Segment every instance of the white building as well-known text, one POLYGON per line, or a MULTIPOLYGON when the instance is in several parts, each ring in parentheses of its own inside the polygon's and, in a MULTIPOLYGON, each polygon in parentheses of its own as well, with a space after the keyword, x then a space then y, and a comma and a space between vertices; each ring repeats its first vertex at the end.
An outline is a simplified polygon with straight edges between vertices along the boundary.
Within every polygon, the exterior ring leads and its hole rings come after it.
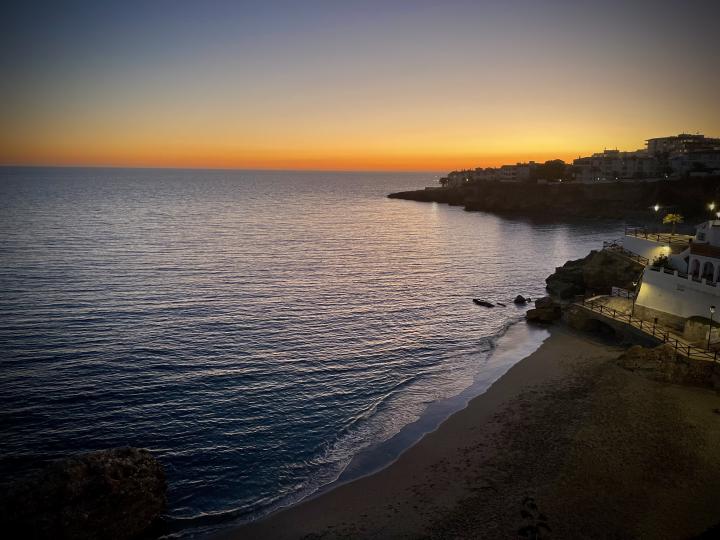
POLYGON ((720 174, 720 149, 715 150, 711 150, 683 153, 678 153, 670 156, 668 161, 674 173, 678 175, 688 175, 693 176, 698 175, 716 175, 720 174))
POLYGON ((636 313, 646 319, 658 318, 663 323, 681 329, 689 317, 709 317, 711 305, 720 309, 720 225, 720 220, 713 220, 701 224, 697 227, 695 236, 689 237, 678 235, 644 235, 633 232, 625 236, 623 244, 626 249, 648 258, 650 262, 643 273, 635 304, 636 313), (667 263, 663 266, 651 264, 661 255, 667 256, 667 263))
POLYGON ((576 181, 583 183, 604 183, 616 181, 632 181, 652 179, 663 179, 669 176, 677 177, 710 175, 717 174, 720 169, 720 138, 712 138, 699 134, 680 134, 675 136, 647 139, 646 148, 631 152, 615 150, 605 150, 587 157, 580 157, 573 162, 574 177, 576 181))
POLYGON ((676 136, 653 138, 646 140, 647 150, 650 155, 656 156, 664 154, 672 156, 673 155, 684 154, 720 149, 720 138, 714 138, 706 137, 701 134, 692 134, 682 133, 676 136))
POLYGON ((589 157, 579 158, 573 161, 574 177, 576 181, 585 183, 611 182, 626 179, 637 179, 656 178, 661 176, 660 162, 653 156, 649 155, 646 151, 640 150, 633 152, 622 152, 618 150, 605 150, 600 153, 596 153, 589 157))
POLYGON ((500 182, 526 182, 530 180, 533 171, 538 165, 533 161, 526 163, 517 163, 514 165, 504 165, 499 168, 498 173, 500 182))

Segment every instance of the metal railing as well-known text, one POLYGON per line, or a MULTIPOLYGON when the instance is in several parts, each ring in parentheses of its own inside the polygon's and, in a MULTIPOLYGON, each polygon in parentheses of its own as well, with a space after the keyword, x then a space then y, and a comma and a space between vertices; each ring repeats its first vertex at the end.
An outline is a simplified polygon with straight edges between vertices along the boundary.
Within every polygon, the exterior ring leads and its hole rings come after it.
POLYGON ((688 359, 718 362, 718 351, 712 351, 699 348, 689 344, 670 334, 670 332, 658 326, 655 321, 651 322, 640 319, 630 314, 610 308, 595 300, 584 298, 582 297, 576 301, 576 305, 580 305, 585 308, 609 318, 629 325, 634 328, 638 329, 644 333, 673 346, 676 353, 688 359))
POLYGON ((636 262, 646 267, 649 263, 649 259, 626 249, 620 244, 616 241, 603 241, 603 250, 615 252, 627 257, 636 262))
POLYGON ((688 245, 689 236, 681 234, 677 234, 653 232, 648 232, 647 229, 638 227, 625 227, 625 235, 654 241, 667 244, 673 248, 684 250, 688 245))
POLYGON ((632 299, 636 296, 634 292, 618 287, 612 287, 611 292, 611 297, 617 297, 621 298, 632 299))
POLYGON ((672 238, 674 236, 668 233, 664 233, 648 232, 647 229, 638 227, 625 227, 625 236, 632 236, 660 242, 669 242, 672 238))

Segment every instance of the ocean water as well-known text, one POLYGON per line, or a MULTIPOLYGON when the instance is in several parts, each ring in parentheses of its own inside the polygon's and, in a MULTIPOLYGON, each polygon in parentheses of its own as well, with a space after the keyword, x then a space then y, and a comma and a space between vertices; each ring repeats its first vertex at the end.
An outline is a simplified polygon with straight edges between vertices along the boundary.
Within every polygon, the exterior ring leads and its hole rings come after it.
POLYGON ((2 168, 0 175, 0 478, 6 480, 45 461, 71 453, 126 445, 150 448, 165 466, 169 482, 169 509, 165 535, 187 538, 258 516, 299 499, 336 480, 357 456, 342 478, 366 471, 393 457, 475 390, 476 394, 527 353, 528 344, 539 336, 518 322, 524 311, 511 303, 516 294, 542 296, 545 276, 568 259, 577 258, 622 233, 621 223, 562 224, 540 223, 467 212, 457 207, 388 199, 386 193, 433 184, 435 174, 162 170, 2 168), (472 304, 472 296, 508 304, 489 310, 472 304))

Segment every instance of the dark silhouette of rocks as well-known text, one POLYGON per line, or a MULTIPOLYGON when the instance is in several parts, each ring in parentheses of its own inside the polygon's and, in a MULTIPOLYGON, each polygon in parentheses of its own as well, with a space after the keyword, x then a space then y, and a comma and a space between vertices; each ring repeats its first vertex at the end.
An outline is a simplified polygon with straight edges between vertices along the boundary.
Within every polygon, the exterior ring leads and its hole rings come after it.
POLYGON ((562 315, 562 310, 560 304, 556 303, 552 298, 548 297, 537 299, 535 303, 535 308, 531 309, 526 312, 526 321, 548 324, 560 319, 562 315))
POLYGON ((546 278, 547 290, 555 297, 565 300, 570 299, 577 295, 582 295, 586 293, 609 294, 613 286, 621 287, 629 290, 633 290, 633 282, 637 282, 642 272, 642 265, 619 254, 608 251, 592 251, 589 255, 582 259, 567 262, 561 267, 557 267, 555 272, 546 278))
POLYGON ((13 483, 0 499, 0 525, 6 538, 48 539, 132 539, 145 531, 161 516, 166 504, 166 481, 162 466, 147 450, 132 448, 119 448, 89 453, 60 460, 13 483))
POLYGON ((649 182, 624 182, 596 184, 586 184, 570 182, 543 184, 525 182, 519 183, 506 183, 487 181, 451 188, 424 189, 390 194, 390 198, 443 203, 462 206, 469 211, 482 211, 511 216, 523 216, 545 221, 607 218, 630 219, 660 223, 651 207, 656 203, 663 205, 672 205, 673 212, 682 214, 687 219, 707 219, 707 202, 720 199, 720 177, 709 177, 649 182))

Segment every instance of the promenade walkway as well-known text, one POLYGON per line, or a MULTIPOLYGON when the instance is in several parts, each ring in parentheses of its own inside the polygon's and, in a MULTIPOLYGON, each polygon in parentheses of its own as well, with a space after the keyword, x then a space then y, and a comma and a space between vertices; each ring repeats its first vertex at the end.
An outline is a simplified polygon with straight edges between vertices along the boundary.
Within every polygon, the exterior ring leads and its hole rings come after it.
POLYGON ((714 362, 718 362, 718 351, 705 349, 692 345, 671 329, 662 325, 635 317, 627 309, 618 309, 617 299, 609 296, 599 296, 587 299, 583 298, 574 303, 577 307, 590 311, 618 323, 622 323, 642 332, 664 343, 671 344, 678 355, 689 359, 714 362), (614 302, 607 302, 610 298, 614 302))
POLYGON ((624 248, 618 241, 603 241, 603 250, 612 252, 625 257, 646 267, 649 263, 649 259, 624 248))
POLYGON ((667 233, 649 232, 643 228, 626 228, 625 233, 626 236, 632 236, 669 245, 671 247, 672 253, 678 253, 684 251, 688 246, 693 237, 694 236, 683 234, 673 234, 667 233))

